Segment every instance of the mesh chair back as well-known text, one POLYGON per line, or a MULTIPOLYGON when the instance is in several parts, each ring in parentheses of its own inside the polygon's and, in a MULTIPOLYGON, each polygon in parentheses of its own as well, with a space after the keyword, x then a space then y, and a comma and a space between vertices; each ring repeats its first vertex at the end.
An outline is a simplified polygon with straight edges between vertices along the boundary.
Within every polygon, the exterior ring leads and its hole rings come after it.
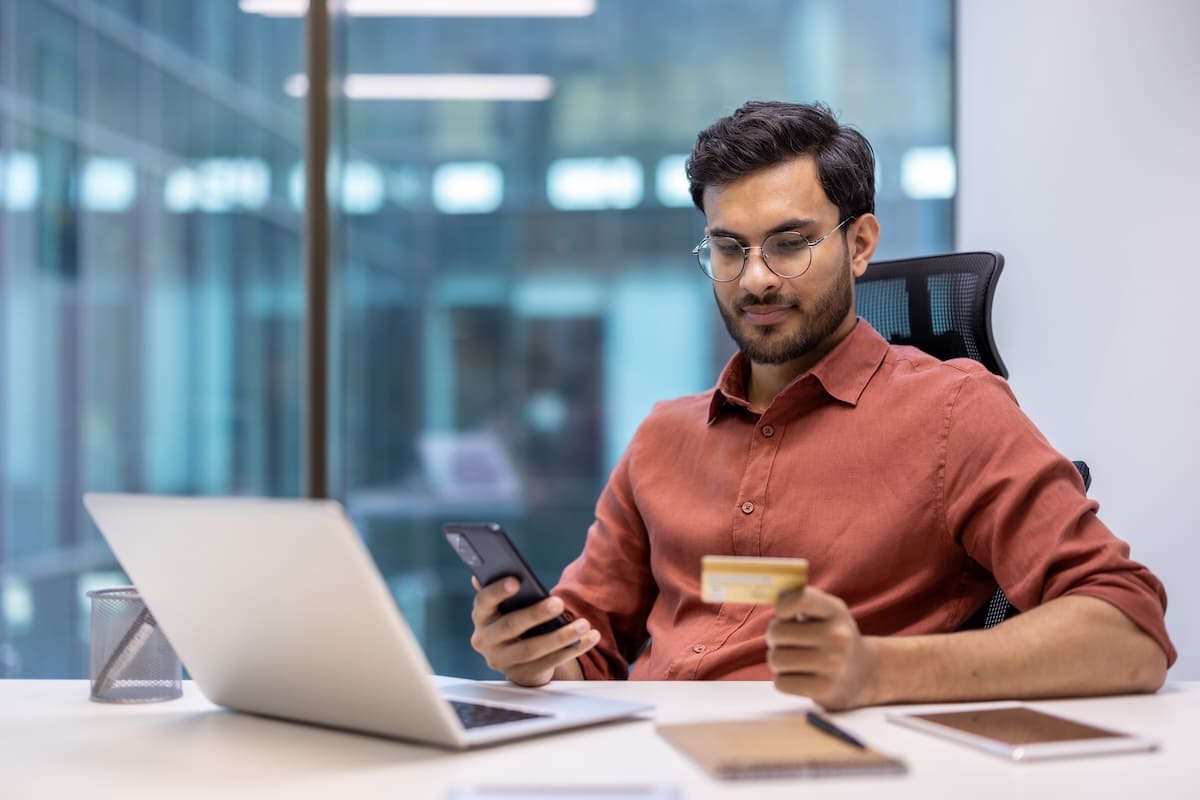
MULTIPOLYGON (((892 344, 912 345, 941 360, 965 357, 978 361, 993 373, 1007 379, 1008 373, 995 345, 991 327, 991 309, 996 283, 1004 264, 1004 256, 995 252, 964 252, 907 259, 888 260, 872 263, 864 275, 856 280, 856 303, 858 315, 864 318, 892 344)), ((988 601, 963 627, 967 629, 993 626, 1019 613, 998 586, 988 601)), ((1091 474, 1086 462, 1074 461, 1083 481, 1085 491, 1090 488, 1091 474)))
MULTIPOLYGON (((980 362, 993 373, 1007 378, 1007 370, 997 350, 991 330, 991 306, 997 280, 1004 263, 1003 255, 993 252, 964 252, 907 259, 888 260, 872 263, 864 275, 856 280, 856 303, 858 315, 864 318, 892 344, 912 345, 941 360, 966 357, 980 362)), ((998 586, 991 597, 965 625, 963 629, 990 628, 1019 613, 998 586)))
POLYGON ((1004 263, 1003 255, 995 252, 964 252, 924 257, 881 261, 871 264, 865 274, 856 280, 857 314, 865 319, 891 343, 914 346, 942 360, 965 357, 978 361, 995 374, 1006 377, 1008 373, 993 340, 990 316, 995 285, 1004 263))

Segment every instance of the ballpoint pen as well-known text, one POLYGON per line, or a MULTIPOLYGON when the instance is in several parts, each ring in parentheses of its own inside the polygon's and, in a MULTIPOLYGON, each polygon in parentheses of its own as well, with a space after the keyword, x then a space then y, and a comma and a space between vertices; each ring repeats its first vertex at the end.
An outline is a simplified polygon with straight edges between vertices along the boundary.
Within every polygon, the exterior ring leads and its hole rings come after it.
POLYGON ((815 727, 859 749, 867 749, 867 746, 861 741, 836 725, 831 721, 817 712, 809 711, 805 715, 808 722, 815 727))

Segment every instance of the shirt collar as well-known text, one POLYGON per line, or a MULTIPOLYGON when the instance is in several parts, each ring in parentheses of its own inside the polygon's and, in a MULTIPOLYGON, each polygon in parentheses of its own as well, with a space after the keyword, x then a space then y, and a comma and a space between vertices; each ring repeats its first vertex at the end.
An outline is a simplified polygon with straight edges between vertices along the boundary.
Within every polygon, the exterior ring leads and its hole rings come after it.
MULTIPOLYGON (((860 317, 850 334, 808 371, 796 377, 772 402, 772 406, 787 402, 796 394, 797 387, 810 376, 817 381, 827 395, 852 406, 856 405, 862 393, 882 362, 889 349, 888 342, 860 317)), ((746 380, 749 373, 749 362, 740 350, 730 360, 722 371, 710 402, 708 423, 713 424, 727 405, 748 409, 746 380)))

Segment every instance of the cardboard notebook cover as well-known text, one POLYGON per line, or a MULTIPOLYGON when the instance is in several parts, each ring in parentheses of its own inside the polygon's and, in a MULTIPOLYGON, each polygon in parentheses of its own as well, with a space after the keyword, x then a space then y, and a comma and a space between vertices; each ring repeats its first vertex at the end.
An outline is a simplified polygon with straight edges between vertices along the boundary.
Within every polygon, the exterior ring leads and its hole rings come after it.
POLYGON ((801 715, 744 720, 658 725, 658 733, 715 777, 728 779, 869 774, 894 774, 907 772, 903 761, 870 748, 858 748, 816 728, 801 715))

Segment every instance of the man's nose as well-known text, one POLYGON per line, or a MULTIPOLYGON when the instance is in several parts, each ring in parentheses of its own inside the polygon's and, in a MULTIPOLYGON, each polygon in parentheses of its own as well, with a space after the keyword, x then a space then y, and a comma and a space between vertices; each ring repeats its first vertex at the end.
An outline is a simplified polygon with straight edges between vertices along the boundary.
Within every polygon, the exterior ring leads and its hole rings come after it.
POLYGON ((751 246, 746 249, 746 262, 739 283, 740 287, 747 292, 756 296, 761 296, 768 291, 779 287, 781 279, 770 268, 767 263, 761 246, 751 246))

